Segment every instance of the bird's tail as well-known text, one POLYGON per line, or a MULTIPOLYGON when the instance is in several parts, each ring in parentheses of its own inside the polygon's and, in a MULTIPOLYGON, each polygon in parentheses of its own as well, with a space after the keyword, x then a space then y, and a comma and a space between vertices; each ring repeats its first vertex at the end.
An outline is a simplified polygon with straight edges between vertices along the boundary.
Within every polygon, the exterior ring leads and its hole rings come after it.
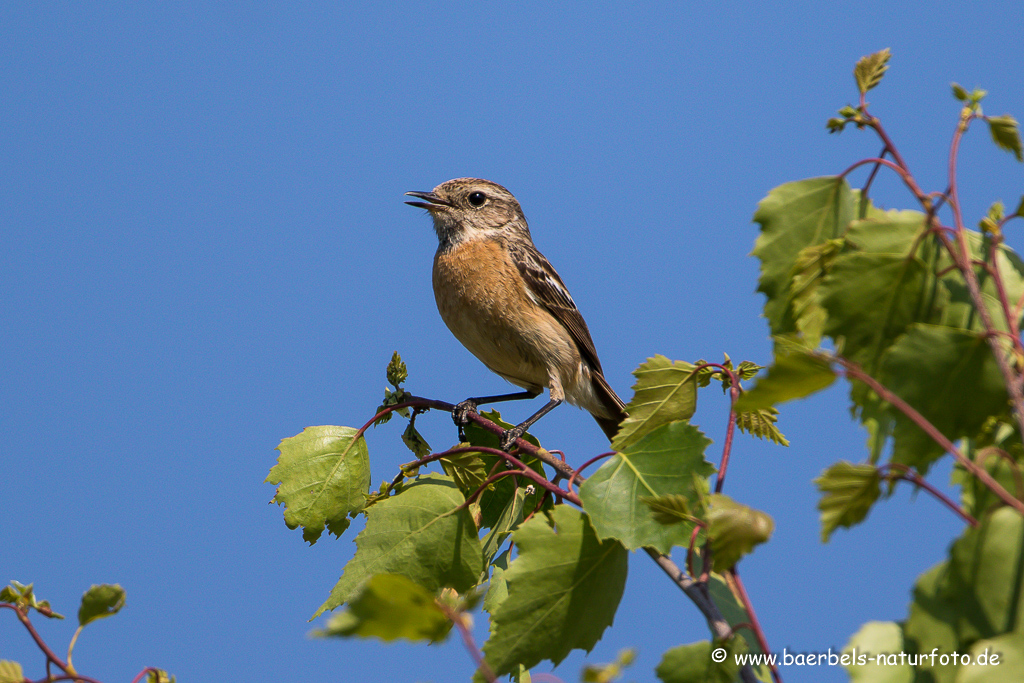
POLYGON ((600 415, 592 413, 595 419, 610 441, 614 439, 622 422, 628 415, 625 409, 625 404, 622 400, 614 391, 600 372, 595 372, 592 376, 594 390, 607 415, 600 415))

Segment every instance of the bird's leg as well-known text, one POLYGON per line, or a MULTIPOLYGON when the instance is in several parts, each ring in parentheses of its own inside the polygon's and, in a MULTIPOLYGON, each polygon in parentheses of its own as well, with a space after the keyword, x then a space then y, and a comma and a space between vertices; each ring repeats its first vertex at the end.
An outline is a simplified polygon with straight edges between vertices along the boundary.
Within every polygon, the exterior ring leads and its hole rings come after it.
POLYGON ((551 399, 548 403, 535 413, 524 421, 511 429, 505 430, 501 438, 501 449, 507 452, 511 450, 515 445, 516 440, 521 437, 523 433, 543 416, 562 403, 563 399, 551 399))
MULTIPOLYGON (((532 399, 540 394, 540 390, 526 390, 526 391, 507 394, 483 397, 469 398, 457 404, 452 411, 453 422, 459 427, 459 440, 465 440, 464 428, 468 421, 468 412, 476 412, 479 405, 516 400, 532 399)), ((526 422, 526 427, 551 408, 546 408, 526 422)))

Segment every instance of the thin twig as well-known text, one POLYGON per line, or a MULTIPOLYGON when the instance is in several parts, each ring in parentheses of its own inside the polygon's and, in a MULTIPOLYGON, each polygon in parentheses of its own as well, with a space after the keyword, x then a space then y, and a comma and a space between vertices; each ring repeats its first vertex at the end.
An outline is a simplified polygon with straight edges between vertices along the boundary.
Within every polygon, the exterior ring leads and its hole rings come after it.
POLYGON ((898 471, 894 478, 906 480, 927 491, 944 504, 962 519, 973 527, 979 526, 979 522, 947 496, 929 483, 909 467, 900 463, 889 463, 879 469, 894 469, 898 471))

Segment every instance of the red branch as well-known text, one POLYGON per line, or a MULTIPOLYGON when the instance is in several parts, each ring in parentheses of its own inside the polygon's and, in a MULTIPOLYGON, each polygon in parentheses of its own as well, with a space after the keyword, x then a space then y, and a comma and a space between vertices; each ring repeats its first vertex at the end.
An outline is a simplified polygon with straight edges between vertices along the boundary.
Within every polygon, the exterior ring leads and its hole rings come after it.
POLYGON ((963 467, 980 480, 1002 500, 1024 515, 1024 503, 1014 497, 999 484, 987 471, 965 456, 947 437, 922 415, 911 406, 868 374, 855 363, 836 355, 835 360, 844 368, 847 378, 855 378, 864 383, 883 399, 899 410, 945 450, 951 454, 963 467))
POLYGON ((973 527, 979 527, 979 522, 956 503, 940 491, 925 480, 917 473, 905 465, 898 463, 890 463, 880 468, 880 471, 888 470, 897 470, 897 474, 893 475, 896 478, 908 481, 919 487, 924 489, 930 493, 965 521, 973 527))
MULTIPOLYGON (((767 640, 758 620, 752 604, 740 578, 738 571, 735 567, 727 572, 733 580, 741 601, 750 619, 750 623, 751 629, 754 633, 762 652, 766 654, 769 652, 767 640)), ((777 683, 781 683, 781 678, 775 663, 768 661, 770 666, 773 678, 777 683)))

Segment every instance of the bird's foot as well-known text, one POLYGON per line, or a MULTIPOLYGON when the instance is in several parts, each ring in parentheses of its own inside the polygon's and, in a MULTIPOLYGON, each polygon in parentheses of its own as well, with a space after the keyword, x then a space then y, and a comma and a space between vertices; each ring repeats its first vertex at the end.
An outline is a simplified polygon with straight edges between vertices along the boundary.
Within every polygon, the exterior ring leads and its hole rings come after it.
POLYGON ((516 446, 516 441, 522 436, 525 431, 525 427, 520 425, 504 431, 501 437, 500 445, 502 450, 506 452, 511 452, 516 446))
POLYGON ((477 411, 478 406, 476 402, 471 399, 466 399, 455 406, 452 411, 452 415, 453 421, 458 428, 460 441, 466 441, 464 429, 469 421, 468 413, 477 411))

